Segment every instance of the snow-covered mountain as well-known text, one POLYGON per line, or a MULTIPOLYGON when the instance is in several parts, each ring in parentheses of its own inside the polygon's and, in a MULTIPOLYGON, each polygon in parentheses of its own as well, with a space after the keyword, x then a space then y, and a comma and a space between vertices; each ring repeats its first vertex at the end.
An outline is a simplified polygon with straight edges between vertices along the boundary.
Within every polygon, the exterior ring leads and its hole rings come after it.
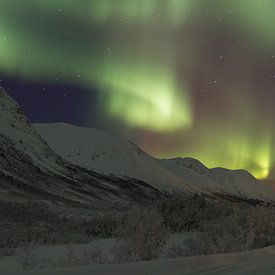
POLYGON ((270 188, 262 184, 246 171, 239 170, 235 171, 219 168, 209 169, 197 160, 190 158, 180 158, 164 160, 157 159, 147 154, 130 141, 124 139, 95 129, 83 128, 63 123, 55 123, 51 124, 35 124, 34 127, 58 155, 75 164, 106 175, 114 175, 118 177, 124 177, 135 178, 146 182, 158 190, 162 190, 176 192, 197 192, 226 195, 259 200, 275 201, 275 194, 270 188))
MULTIPOLYGON (((135 178, 146 182, 159 190, 170 191, 191 191, 195 192, 200 190, 195 186, 190 185, 187 181, 164 168, 160 163, 140 149, 136 145, 129 141, 101 131, 93 129, 83 128, 63 123, 56 123, 52 124, 34 124, 35 128, 54 150, 58 154, 67 160, 77 165, 90 169, 98 171, 100 173, 122 177, 135 178)), ((194 177, 198 176, 194 172, 194 177)))
POLYGON ((157 195, 160 192, 146 183, 131 179, 125 180, 100 174, 75 165, 64 159, 53 151, 27 120, 18 104, 0 87, 0 199, 8 199, 16 197, 22 199, 38 199, 48 200, 52 199, 61 203, 91 204, 95 205, 100 201, 104 201, 105 206, 129 203, 133 200, 157 195))
POLYGON ((38 197, 43 199, 54 198, 59 201, 89 204, 100 200, 107 204, 126 204, 134 200, 154 197, 166 193, 174 193, 201 192, 209 194, 220 194, 260 200, 275 200, 275 196, 271 188, 265 186, 260 183, 246 171, 233 171, 220 168, 209 169, 198 161, 190 158, 181 158, 166 160, 159 160, 147 154, 130 141, 98 130, 84 128, 62 123, 31 125, 24 115, 20 107, 4 90, 0 88, 0 199, 15 196, 28 198, 38 197))
POLYGON ((268 186, 266 184, 262 183, 255 178, 248 172, 244 170, 231 170, 223 168, 217 168, 209 169, 205 166, 199 161, 195 159, 191 158, 177 158, 175 159, 161 160, 161 163, 170 171, 181 177, 185 177, 185 170, 182 168, 187 168, 203 176, 203 178, 213 181, 221 187, 220 192, 224 193, 225 189, 225 194, 234 195, 239 197, 253 199, 270 200, 274 200, 275 196, 274 190, 273 190, 268 186))

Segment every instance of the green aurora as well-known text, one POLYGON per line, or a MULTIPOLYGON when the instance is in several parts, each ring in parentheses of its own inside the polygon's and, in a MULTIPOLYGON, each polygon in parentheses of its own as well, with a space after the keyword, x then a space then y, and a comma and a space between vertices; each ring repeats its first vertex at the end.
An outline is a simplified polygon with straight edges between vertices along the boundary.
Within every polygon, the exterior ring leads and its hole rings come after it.
POLYGON ((275 33, 273 28, 275 21, 275 2, 271 0, 196 0, 77 0, 0 0, 0 72, 32 80, 39 79, 52 82, 57 78, 65 82, 78 84, 98 91, 98 103, 104 117, 113 125, 115 130, 132 139, 148 152, 158 157, 191 156, 197 158, 210 167, 221 166, 233 169, 246 169, 258 178, 266 178, 270 176, 274 163, 273 155, 274 115, 273 104, 275 100, 274 90, 275 84, 275 33))

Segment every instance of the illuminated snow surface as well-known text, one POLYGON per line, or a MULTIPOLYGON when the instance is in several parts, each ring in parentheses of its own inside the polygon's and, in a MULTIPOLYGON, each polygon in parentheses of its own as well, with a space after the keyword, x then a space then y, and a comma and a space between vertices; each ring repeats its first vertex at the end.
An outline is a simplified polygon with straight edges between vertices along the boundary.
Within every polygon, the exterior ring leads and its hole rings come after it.
MULTIPOLYGON (((259 274, 263 275, 268 274, 274 274, 275 268, 275 264, 274 260, 275 254, 275 246, 261 249, 237 253, 212 255, 206 256, 183 257, 172 259, 161 258, 155 261, 124 264, 87 265, 85 266, 74 266, 67 268, 52 268, 45 263, 40 265, 34 269, 23 271, 15 257, 8 257, 0 260, 0 274, 11 275, 16 275, 20 274, 25 275, 94 275, 153 275, 153 274, 166 275, 203 274, 239 274, 244 275, 259 274)), ((51 246, 49 247, 40 247, 35 250, 37 255, 43 259, 51 258, 57 260, 61 257, 66 255, 66 246, 51 246)), ((108 250, 115 244, 113 239, 103 239, 92 242, 102 249, 103 253, 108 254, 108 250)), ((184 237, 180 235, 170 237, 168 245, 182 240, 184 237)), ((79 255, 84 247, 89 246, 89 243, 85 245, 78 245, 74 246, 75 255, 79 255)))

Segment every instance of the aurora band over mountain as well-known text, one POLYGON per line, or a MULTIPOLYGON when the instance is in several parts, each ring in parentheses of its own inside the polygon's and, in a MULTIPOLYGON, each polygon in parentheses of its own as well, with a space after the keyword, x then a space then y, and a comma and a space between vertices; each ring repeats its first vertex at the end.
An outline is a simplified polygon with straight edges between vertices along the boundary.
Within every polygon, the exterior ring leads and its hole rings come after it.
MULTIPOLYGON (((210 167, 219 166, 235 169, 246 169, 258 178, 266 178, 271 175, 274 162, 274 110, 275 96, 273 91, 275 83, 275 35, 273 28, 275 3, 271 0, 227 0, 223 1, 159 0, 100 0, 88 1, 58 0, 54 1, 38 0, 2 0, 0 4, 0 72, 32 81, 40 80, 53 83, 57 80, 86 87, 91 90, 91 102, 95 100, 96 95, 97 106, 106 122, 100 118, 102 128, 111 126, 116 131, 132 139, 148 152, 159 157, 190 156, 197 158, 210 167)), ((91 108, 90 113, 92 117, 95 111, 91 108)))

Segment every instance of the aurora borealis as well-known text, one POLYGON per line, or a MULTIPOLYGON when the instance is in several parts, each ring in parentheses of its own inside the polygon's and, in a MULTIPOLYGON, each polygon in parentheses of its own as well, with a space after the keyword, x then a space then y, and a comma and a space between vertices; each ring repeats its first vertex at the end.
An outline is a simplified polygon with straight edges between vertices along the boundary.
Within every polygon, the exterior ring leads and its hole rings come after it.
POLYGON ((259 178, 273 178, 275 144, 273 140, 275 121, 275 33, 273 28, 275 21, 275 2, 271 0, 123 0, 0 0, 0 84, 7 88, 23 107, 33 122, 42 122, 66 120, 83 126, 100 128, 117 133, 132 140, 149 153, 157 157, 191 156, 197 158, 210 167, 219 166, 235 169, 246 169, 259 178), (29 102, 31 98, 42 101, 40 110, 35 108, 36 102, 29 102), (27 88, 28 97, 24 92, 27 88))

